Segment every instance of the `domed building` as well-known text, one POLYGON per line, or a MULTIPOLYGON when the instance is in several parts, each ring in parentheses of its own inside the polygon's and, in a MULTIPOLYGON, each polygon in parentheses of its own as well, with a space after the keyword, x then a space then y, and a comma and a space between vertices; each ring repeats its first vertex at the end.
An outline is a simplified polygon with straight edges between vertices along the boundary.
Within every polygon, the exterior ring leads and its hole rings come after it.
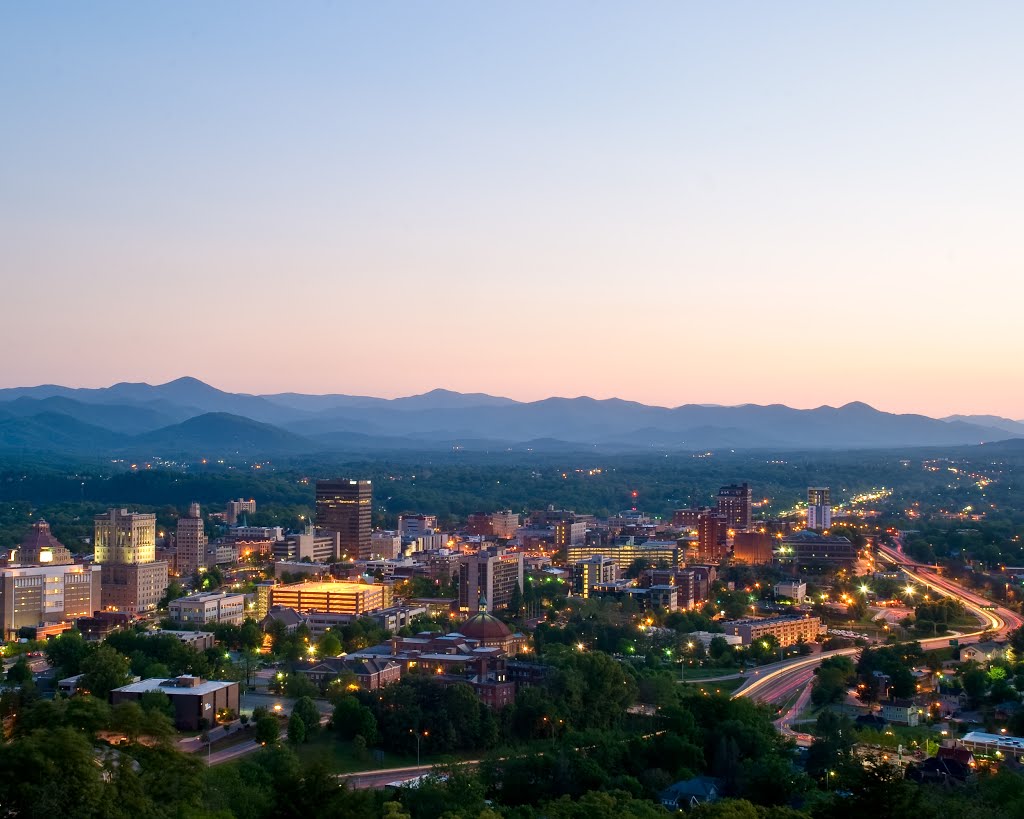
POLYGON ((478 613, 468 618, 458 629, 457 634, 477 643, 478 647, 499 649, 506 655, 514 655, 520 652, 528 641, 526 636, 522 634, 514 634, 506 624, 487 611, 486 599, 482 597, 480 601, 478 613))
POLYGON ((31 530, 18 546, 16 552, 16 562, 25 565, 68 565, 74 562, 71 552, 58 540, 52 535, 49 525, 45 520, 41 519, 33 523, 31 530))

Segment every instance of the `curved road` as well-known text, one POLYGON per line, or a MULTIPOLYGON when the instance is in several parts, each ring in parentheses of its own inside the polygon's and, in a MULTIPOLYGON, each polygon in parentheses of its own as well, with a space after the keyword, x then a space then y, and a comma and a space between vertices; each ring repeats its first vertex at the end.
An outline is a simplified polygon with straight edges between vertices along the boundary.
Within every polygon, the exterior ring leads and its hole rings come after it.
MULTIPOLYGON (((976 631, 955 635, 961 645, 979 641, 984 637, 1005 638, 1008 632, 1024 625, 1024 618, 1012 610, 997 606, 994 610, 984 608, 993 605, 990 601, 933 571, 908 568, 917 564, 906 557, 898 543, 896 547, 878 546, 879 555, 901 569, 912 580, 920 585, 961 601, 967 610, 977 617, 984 627, 976 631)), ((798 741, 810 739, 805 735, 793 733, 790 722, 798 716, 806 701, 815 669, 822 661, 832 656, 851 656, 859 653, 860 648, 846 648, 798 659, 774 668, 751 679, 734 693, 733 697, 748 697, 760 702, 780 702, 801 691, 799 698, 775 722, 781 733, 797 737, 798 741)), ((946 647, 953 635, 919 640, 925 651, 946 647)))

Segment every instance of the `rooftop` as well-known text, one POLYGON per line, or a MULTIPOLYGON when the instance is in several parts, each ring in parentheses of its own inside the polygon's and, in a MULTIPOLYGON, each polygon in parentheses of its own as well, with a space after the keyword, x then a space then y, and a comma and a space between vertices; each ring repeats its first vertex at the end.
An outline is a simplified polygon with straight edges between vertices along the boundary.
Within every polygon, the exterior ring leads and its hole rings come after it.
POLYGON ((179 678, 166 679, 162 678, 150 678, 114 689, 116 692, 141 694, 153 691, 162 691, 171 696, 185 694, 193 695, 197 694, 201 695, 214 692, 238 683, 229 681, 219 681, 213 680, 201 681, 196 685, 179 685, 179 678))

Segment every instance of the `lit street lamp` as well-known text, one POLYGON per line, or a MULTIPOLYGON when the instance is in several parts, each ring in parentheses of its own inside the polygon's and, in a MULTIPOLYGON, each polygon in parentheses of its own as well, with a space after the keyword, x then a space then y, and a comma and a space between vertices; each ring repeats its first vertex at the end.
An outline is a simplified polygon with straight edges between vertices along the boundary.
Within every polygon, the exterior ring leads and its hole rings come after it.
MULTIPOLYGON (((416 739, 417 755, 417 767, 420 767, 421 734, 410 729, 410 733, 413 733, 416 739)), ((428 731, 422 731, 422 737, 425 738, 430 735, 428 731)))

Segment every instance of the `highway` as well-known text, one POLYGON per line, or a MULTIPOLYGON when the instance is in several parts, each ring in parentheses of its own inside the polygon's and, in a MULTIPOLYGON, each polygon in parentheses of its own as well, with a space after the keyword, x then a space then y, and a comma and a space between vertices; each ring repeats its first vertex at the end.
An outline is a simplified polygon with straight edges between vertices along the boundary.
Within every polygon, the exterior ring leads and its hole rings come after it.
MULTIPOLYGON (((985 638, 1004 639, 1008 633, 1024 624, 1022 616, 1004 607, 985 609, 991 602, 933 571, 917 568, 917 564, 906 557, 897 543, 896 547, 880 546, 878 550, 881 557, 899 568, 914 582, 923 587, 960 600, 968 610, 978 618, 984 627, 974 631, 919 640, 925 650, 944 648, 954 636, 962 646, 985 638)), ((796 737, 798 741, 810 741, 808 736, 792 732, 790 725, 806 704, 815 669, 824 660, 832 656, 853 656, 859 653, 859 647, 826 652, 792 661, 762 671, 733 693, 733 697, 746 697, 765 703, 785 701, 799 690, 800 696, 775 723, 782 733, 796 737)))

